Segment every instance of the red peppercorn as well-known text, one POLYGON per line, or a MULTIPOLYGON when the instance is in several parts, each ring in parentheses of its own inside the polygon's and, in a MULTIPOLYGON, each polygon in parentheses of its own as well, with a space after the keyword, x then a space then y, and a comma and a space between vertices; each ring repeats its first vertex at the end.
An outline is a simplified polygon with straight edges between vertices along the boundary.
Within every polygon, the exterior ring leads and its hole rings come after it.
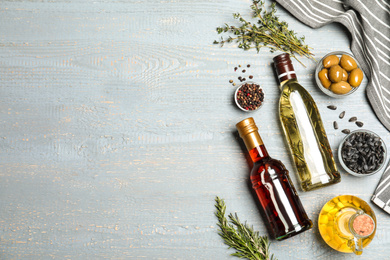
POLYGON ((244 83, 237 92, 236 100, 238 105, 243 109, 246 110, 255 110, 261 106, 264 99, 264 94, 262 90, 258 84, 252 83, 244 83))

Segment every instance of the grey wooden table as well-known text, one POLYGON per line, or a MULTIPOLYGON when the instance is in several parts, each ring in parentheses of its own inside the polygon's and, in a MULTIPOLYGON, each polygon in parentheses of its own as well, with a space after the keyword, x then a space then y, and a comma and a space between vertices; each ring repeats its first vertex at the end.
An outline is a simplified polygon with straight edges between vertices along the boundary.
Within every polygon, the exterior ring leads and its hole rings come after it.
MULTIPOLYGON (((242 145, 236 134, 235 124, 249 115, 237 109, 233 102, 234 87, 229 82, 230 78, 237 81, 238 72, 233 71, 234 66, 252 64, 245 75, 252 74, 265 90, 266 100, 262 109, 253 114, 270 155, 282 160, 290 170, 293 181, 298 186, 291 159, 282 135, 277 113, 279 90, 271 66, 272 54, 265 50, 258 54, 253 51, 244 52, 233 44, 220 48, 212 43, 218 36, 214 29, 226 22, 233 22, 232 12, 249 15, 250 0, 235 1, 209 0, 198 1, 66 0, 51 1, 29 0, 1 0, 0 5, 0 253, 0 259, 234 259, 217 234, 213 200, 217 195, 225 199, 229 212, 235 212, 264 235, 267 231, 248 186, 248 165, 242 145)), ((326 201, 340 194, 353 194, 368 202, 382 173, 366 178, 356 178, 342 172, 342 183, 313 192, 298 192, 314 226, 310 231, 282 242, 272 241, 271 250, 278 259, 388 259, 390 244, 390 216, 372 204, 378 219, 378 227, 376 237, 361 257, 336 252, 325 244, 319 235, 317 220, 320 209, 326 201)), ((294 61, 299 80, 313 96, 319 107, 334 154, 344 134, 339 131, 344 128, 357 129, 356 125, 338 119, 338 114, 345 109, 347 118, 356 115, 365 123, 364 127, 381 135, 390 147, 390 134, 377 120, 366 99, 363 87, 349 98, 336 100, 324 95, 313 83, 314 62, 304 59, 305 68, 294 61), (331 111, 325 107, 331 104, 337 105, 339 110, 331 111), (340 129, 334 130, 331 123, 339 121, 340 129)), ((303 35, 318 59, 330 51, 349 51, 350 40, 347 31, 336 23, 315 31, 303 25, 279 6, 278 13, 299 35, 303 35)))

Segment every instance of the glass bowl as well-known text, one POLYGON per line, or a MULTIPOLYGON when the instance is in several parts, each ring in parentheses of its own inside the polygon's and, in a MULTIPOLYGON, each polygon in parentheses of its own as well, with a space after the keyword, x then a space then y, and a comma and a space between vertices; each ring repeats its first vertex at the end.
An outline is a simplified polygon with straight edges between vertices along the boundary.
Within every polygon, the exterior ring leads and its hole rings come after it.
MULTIPOLYGON (((346 52, 340 51, 335 51, 337 52, 332 52, 327 54, 317 63, 315 73, 315 80, 317 85, 320 89, 322 92, 331 97, 337 98, 341 98, 346 97, 354 93, 362 84, 362 83, 357 87, 352 87, 352 90, 347 93, 343 94, 337 94, 328 89, 323 86, 318 76, 320 71, 324 68, 323 64, 323 60, 329 56, 331 55, 335 55, 339 57, 339 60, 343 54, 347 55, 351 57, 356 61, 357 65, 357 67, 361 69, 361 67, 359 63, 355 57, 351 54, 346 52)), ((364 79, 364 72, 363 74, 363 81, 364 79)))
MULTIPOLYGON (((379 172, 383 167, 386 161, 387 155, 387 149, 385 144, 383 140, 380 136, 373 132, 368 130, 355 130, 346 136, 339 145, 338 154, 339 161, 343 169, 350 174, 354 176, 361 177, 370 176, 379 172), (361 173, 356 170, 351 169, 346 165, 350 163, 344 161, 343 157, 343 153, 344 145, 346 145, 346 149, 349 147, 355 147, 357 150, 362 149, 362 151, 359 151, 358 158, 355 158, 359 164, 364 160, 367 166, 367 170, 361 173), (383 159, 379 162, 379 166, 375 169, 370 169, 372 162, 371 160, 375 160, 375 156, 374 159, 371 159, 377 152, 369 154, 370 151, 366 152, 367 147, 364 146, 364 143, 368 144, 372 143, 378 147, 375 149, 381 149, 380 152, 383 153, 383 159), (366 140, 361 142, 362 146, 357 145, 353 146, 352 142, 355 144, 354 139, 356 139, 357 134, 363 134, 366 140), (372 137, 372 140, 368 140, 367 137, 372 137), (362 154, 363 151, 367 154, 362 154), (384 147, 382 148, 377 148, 379 147, 384 147), (352 146, 349 146, 350 143, 352 146)), ((352 155, 357 153, 351 152, 347 154, 344 154, 348 160, 353 159, 352 155)))
POLYGON ((242 84, 238 86, 234 94, 234 99, 236 104, 239 109, 245 112, 254 112, 258 110, 263 106, 264 102, 264 98, 265 96, 263 88, 258 84, 254 82, 248 81, 247 82, 243 82, 242 84), (243 107, 239 104, 238 97, 239 92, 241 88, 245 86, 246 84, 250 84, 251 85, 255 84, 255 85, 259 86, 259 88, 263 94, 263 99, 258 107, 255 109, 249 110, 251 109, 245 109, 247 108, 243 107))

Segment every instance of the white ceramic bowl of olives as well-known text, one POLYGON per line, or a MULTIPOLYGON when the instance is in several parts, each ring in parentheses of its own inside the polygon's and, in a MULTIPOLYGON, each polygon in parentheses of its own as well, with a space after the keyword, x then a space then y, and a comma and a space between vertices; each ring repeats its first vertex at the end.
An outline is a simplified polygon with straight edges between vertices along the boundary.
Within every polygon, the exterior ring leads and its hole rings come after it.
POLYGON ((352 94, 358 89, 362 82, 364 78, 364 74, 358 61, 354 58, 352 54, 345 52, 339 51, 329 53, 323 57, 316 67, 315 76, 316 82, 319 88, 326 94, 332 97, 339 98, 347 96, 352 94))

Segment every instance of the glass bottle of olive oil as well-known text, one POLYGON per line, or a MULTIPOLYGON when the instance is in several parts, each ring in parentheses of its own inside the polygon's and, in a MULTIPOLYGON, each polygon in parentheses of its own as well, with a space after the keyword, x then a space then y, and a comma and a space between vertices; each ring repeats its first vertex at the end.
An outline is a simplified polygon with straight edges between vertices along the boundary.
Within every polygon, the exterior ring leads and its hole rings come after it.
POLYGON ((308 91, 299 84, 290 58, 289 54, 285 53, 274 57, 274 65, 279 79, 281 91, 281 95, 279 103, 279 115, 283 130, 297 169, 302 189, 308 191, 340 182, 341 178, 336 166, 334 159, 317 106, 308 91))

